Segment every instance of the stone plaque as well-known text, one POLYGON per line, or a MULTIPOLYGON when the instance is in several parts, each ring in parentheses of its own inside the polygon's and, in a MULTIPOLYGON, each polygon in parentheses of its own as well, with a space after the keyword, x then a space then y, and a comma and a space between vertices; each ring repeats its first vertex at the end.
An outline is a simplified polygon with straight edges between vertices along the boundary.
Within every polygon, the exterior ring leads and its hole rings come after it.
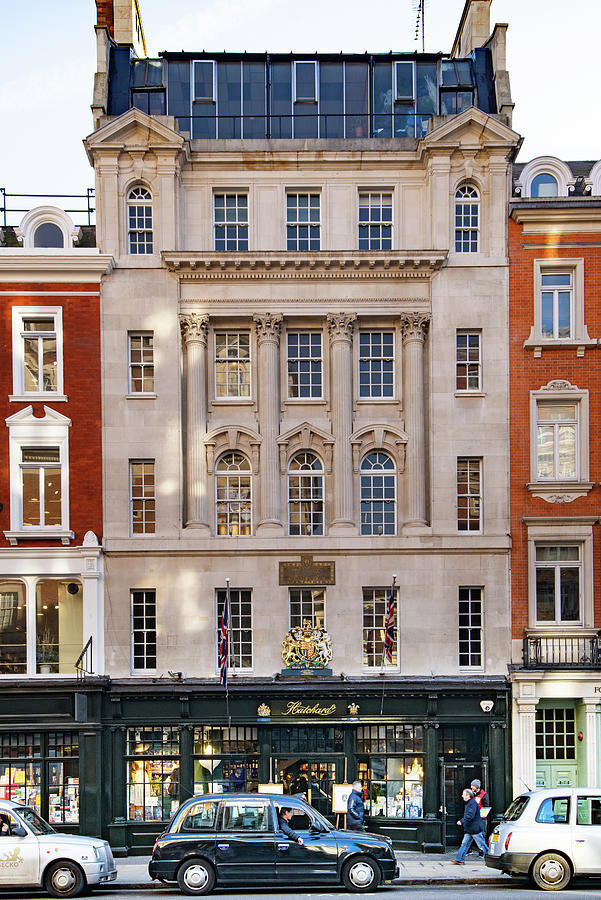
POLYGON ((302 585, 319 586, 335 585, 335 562, 314 562, 312 555, 301 555, 300 562, 279 562, 279 584, 287 586, 298 586, 302 585))

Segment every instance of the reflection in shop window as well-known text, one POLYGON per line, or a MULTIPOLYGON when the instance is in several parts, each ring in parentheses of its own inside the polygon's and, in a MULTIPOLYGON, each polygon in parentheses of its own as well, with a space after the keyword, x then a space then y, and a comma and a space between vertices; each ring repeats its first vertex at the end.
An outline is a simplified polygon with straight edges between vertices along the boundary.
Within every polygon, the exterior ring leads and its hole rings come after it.
POLYGON ((17 582, 0 582, 0 674, 21 674, 26 672, 26 606, 24 585, 17 582))
POLYGON ((369 816, 376 817, 403 818, 414 819, 423 817, 423 757, 381 756, 358 761, 358 777, 367 788, 366 812, 369 816))
POLYGON ((0 799, 9 799, 30 807, 53 824, 77 824, 79 820, 79 741, 77 732, 58 731, 46 733, 7 733, 0 735, 0 799))
POLYGON ((194 794, 253 792, 258 791, 258 774, 259 746, 257 728, 237 726, 229 727, 217 727, 203 726, 194 729, 194 794))
POLYGON ((47 753, 49 758, 46 763, 47 771, 48 799, 48 821, 53 824, 67 824, 79 822, 79 742, 77 733, 53 732, 47 735, 47 753))
POLYGON ((18 733, 0 733, 0 799, 9 800, 30 806, 41 812, 41 776, 42 764, 41 760, 42 750, 40 733, 18 733))
POLYGON ((179 734, 176 728, 147 727, 128 729, 127 749, 128 797, 128 819, 139 821, 159 821, 169 819, 171 815, 179 806, 179 734))
POLYGON ((36 672, 42 674, 63 673, 67 674, 75 672, 74 665, 83 647, 83 628, 82 585, 76 581, 40 580, 36 586, 36 672))

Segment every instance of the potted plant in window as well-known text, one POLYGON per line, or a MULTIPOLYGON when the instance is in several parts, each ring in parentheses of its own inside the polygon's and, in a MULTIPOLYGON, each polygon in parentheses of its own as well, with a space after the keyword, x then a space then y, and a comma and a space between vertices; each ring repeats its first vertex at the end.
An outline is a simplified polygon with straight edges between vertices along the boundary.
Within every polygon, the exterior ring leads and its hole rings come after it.
POLYGON ((38 634, 36 647, 37 653, 37 660, 41 674, 49 674, 57 670, 58 656, 58 645, 57 636, 50 629, 46 628, 38 634))

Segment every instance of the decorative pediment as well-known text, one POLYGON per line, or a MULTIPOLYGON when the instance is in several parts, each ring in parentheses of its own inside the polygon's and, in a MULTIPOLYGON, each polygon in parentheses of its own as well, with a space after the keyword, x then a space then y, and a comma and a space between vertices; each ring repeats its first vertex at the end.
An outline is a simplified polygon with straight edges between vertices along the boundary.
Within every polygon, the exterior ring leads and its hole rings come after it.
POLYGON ((242 426, 220 426, 207 433, 205 440, 207 467, 208 474, 214 474, 215 460, 219 458, 224 452, 237 451, 250 458, 253 474, 259 474, 259 450, 262 440, 261 436, 253 430, 242 426))
POLYGON ((358 473, 362 456, 374 450, 381 449, 390 453, 396 463, 398 472, 403 472, 405 467, 406 446, 408 441, 408 435, 400 428, 390 425, 377 424, 365 426, 354 432, 350 439, 352 447, 354 472, 358 473))
POLYGON ((71 420, 60 413, 45 405, 44 410, 45 415, 42 417, 36 417, 33 413, 33 406, 30 405, 5 419, 6 425, 10 428, 17 426, 33 426, 37 427, 42 426, 71 426, 71 420))
POLYGON ((332 456, 335 440, 332 434, 324 431, 306 421, 279 436, 277 440, 280 450, 280 472, 283 476, 287 470, 288 460, 300 450, 313 451, 323 459, 326 473, 330 475, 332 468, 332 456))
POLYGON ((471 107, 464 112, 457 116, 443 117, 436 117, 435 121, 440 123, 427 133, 423 140, 424 144, 427 148, 432 148, 449 146, 454 149, 458 146, 475 147, 481 147, 488 145, 516 146, 521 140, 520 135, 498 120, 474 107, 471 107))
POLYGON ((174 130, 166 125, 155 117, 151 117, 139 110, 132 108, 118 117, 112 118, 84 140, 84 146, 93 165, 93 155, 104 150, 121 151, 170 150, 176 152, 182 149, 186 140, 174 130))

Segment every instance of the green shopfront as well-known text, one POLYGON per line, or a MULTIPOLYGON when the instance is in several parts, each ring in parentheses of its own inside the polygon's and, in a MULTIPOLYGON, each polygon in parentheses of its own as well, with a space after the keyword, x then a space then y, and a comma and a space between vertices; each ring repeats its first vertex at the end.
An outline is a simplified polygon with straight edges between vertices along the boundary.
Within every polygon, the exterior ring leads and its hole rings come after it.
POLYGON ((80 683, 9 686, 0 699, 0 795, 29 803, 60 830, 104 835, 117 855, 146 854, 181 801, 195 794, 265 790, 271 784, 284 793, 303 793, 316 808, 342 827, 332 804, 334 785, 360 778, 364 787, 368 829, 389 834, 398 847, 437 850, 458 841, 457 817, 462 808, 461 789, 477 776, 489 790, 495 818, 511 800, 507 683, 502 679, 434 679, 427 681, 400 679, 350 679, 302 677, 247 681, 232 679, 228 705, 222 688, 189 680, 178 682, 96 680, 80 683))

